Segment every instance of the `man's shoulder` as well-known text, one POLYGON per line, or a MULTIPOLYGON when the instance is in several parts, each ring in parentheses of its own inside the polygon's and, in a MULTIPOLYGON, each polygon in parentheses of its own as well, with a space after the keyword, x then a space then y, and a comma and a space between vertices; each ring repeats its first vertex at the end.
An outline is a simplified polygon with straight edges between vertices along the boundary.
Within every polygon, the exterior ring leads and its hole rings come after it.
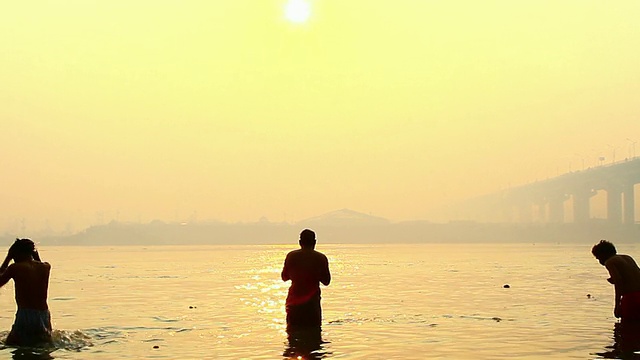
POLYGON ((287 255, 287 257, 315 257, 322 258, 326 259, 326 255, 314 249, 298 249, 290 251, 287 255))
POLYGON ((11 264, 10 267, 17 268, 15 269, 27 268, 31 268, 48 269, 46 270, 51 269, 51 264, 47 262, 42 262, 35 261, 31 262, 19 262, 11 264))
POLYGON ((316 250, 313 250, 310 255, 317 261, 324 262, 328 262, 326 255, 316 250))
POLYGON ((624 254, 616 254, 607 259, 605 263, 605 266, 610 266, 621 267, 628 266, 631 262, 635 263, 635 261, 631 256, 624 254))
POLYGON ((289 251, 286 256, 286 258, 290 258, 300 256, 301 249, 297 249, 295 250, 289 251))
POLYGON ((314 251, 318 257, 321 257, 325 259, 327 258, 325 254, 316 250, 314 250, 314 251))
POLYGON ((607 264, 614 264, 620 262, 622 258, 620 254, 610 256, 608 259, 606 259, 604 263, 606 267, 607 264))
POLYGON ((616 262, 626 261, 633 260, 633 259, 630 255, 624 254, 616 254, 610 258, 611 261, 616 262))

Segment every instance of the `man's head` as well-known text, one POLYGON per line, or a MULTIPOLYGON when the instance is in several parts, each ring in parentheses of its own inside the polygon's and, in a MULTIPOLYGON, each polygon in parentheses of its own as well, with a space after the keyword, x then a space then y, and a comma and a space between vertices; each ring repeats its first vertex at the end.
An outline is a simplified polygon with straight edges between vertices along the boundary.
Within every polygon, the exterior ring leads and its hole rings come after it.
POLYGON ((16 240, 9 250, 9 255, 16 261, 32 258, 33 254, 35 251, 35 244, 32 240, 28 239, 16 239, 16 240))
POLYGON ((316 244, 316 241, 315 232, 309 229, 304 229, 300 234, 300 238, 299 243, 302 249, 303 248, 307 248, 314 249, 316 244))
POLYGON ((611 257, 617 254, 615 246, 610 242, 606 240, 601 240, 598 244, 594 245, 592 249, 592 253, 598 260, 601 265, 604 265, 606 261, 611 257))

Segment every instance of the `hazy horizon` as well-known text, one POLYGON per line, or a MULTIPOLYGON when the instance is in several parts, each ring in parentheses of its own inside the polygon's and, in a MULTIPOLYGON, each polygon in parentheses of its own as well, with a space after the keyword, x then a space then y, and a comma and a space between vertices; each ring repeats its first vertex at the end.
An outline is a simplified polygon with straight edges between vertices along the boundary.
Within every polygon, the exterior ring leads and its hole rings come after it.
MULTIPOLYGON (((43 230, 74 232, 113 220, 128 222, 207 220, 234 222, 268 221, 289 223, 344 208, 396 221, 437 219, 437 209, 468 198, 639 155, 640 123, 640 2, 629 0, 611 3, 571 1, 507 2, 335 1, 309 0, 310 13, 285 13, 289 0, 262 0, 148 2, 105 2, 7 3, 0 14, 2 56, 0 60, 0 156, 4 171, 0 184, 0 233, 24 230, 27 234, 43 230)), ((594 211, 596 217, 604 211, 601 203, 594 211)))

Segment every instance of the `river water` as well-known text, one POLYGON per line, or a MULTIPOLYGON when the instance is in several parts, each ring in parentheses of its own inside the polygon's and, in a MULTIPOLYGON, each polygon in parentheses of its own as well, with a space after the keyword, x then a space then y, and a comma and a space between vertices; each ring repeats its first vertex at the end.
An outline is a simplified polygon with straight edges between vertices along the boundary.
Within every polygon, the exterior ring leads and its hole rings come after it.
MULTIPOLYGON (((285 255, 294 245, 190 246, 41 247, 41 257, 52 264, 49 300, 55 334, 53 347, 45 349, 0 348, 0 357, 19 359, 285 359, 290 358, 365 359, 586 359, 618 357, 619 338, 614 339, 613 288, 606 281, 608 273, 590 254, 591 244, 482 244, 340 245, 319 243, 317 249, 328 256, 333 277, 331 285, 322 289, 324 316, 322 333, 306 335, 299 341, 289 341, 285 326, 284 302, 288 286, 278 278, 285 255)), ((5 337, 14 319, 13 283, 9 282, 0 292, 0 336, 5 337)), ((618 251, 639 258, 640 246, 620 243, 618 251)))

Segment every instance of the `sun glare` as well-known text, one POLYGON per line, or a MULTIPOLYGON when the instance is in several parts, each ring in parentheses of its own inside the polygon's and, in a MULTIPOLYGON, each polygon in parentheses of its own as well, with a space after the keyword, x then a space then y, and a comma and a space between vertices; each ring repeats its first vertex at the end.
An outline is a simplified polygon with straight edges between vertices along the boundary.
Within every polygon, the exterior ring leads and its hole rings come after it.
POLYGON ((311 6, 309 2, 305 0, 289 0, 285 7, 285 17, 290 21, 296 23, 303 23, 307 21, 310 16, 311 12, 311 6))

